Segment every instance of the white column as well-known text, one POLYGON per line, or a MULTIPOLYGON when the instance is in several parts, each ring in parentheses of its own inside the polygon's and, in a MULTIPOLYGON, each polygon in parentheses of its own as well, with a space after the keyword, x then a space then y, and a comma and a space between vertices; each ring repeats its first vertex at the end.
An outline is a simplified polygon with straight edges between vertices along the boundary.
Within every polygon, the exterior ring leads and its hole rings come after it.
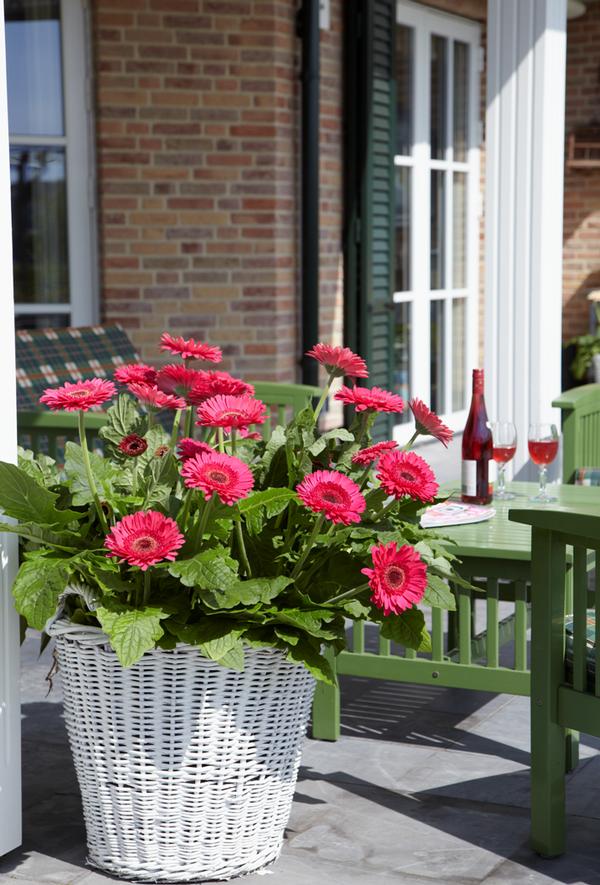
POLYGON ((529 479, 527 432, 531 421, 559 421, 550 401, 561 391, 562 248, 566 25, 566 0, 488 0, 486 147, 485 338, 486 399, 490 418, 514 420, 520 440, 514 463, 515 476, 529 479))
MULTIPOLYGON (((19 626, 17 616, 12 605, 11 586, 17 566, 17 537, 3 533, 0 537, 0 856, 21 844, 21 771, 20 748, 19 661, 19 626)), ((0 293, 0 378, 0 414, 2 418, 2 431, 0 435, 0 460, 14 461, 16 457, 16 396, 12 261, 11 217, 10 193, 4 19, 0 12, 0 293)))

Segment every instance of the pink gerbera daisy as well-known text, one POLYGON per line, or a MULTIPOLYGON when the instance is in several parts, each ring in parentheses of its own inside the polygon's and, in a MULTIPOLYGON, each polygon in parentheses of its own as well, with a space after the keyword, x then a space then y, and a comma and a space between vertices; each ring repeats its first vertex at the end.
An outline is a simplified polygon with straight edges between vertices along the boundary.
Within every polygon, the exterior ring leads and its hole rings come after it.
POLYGON ((424 459, 412 452, 390 452, 382 457, 379 463, 377 475, 382 487, 388 494, 398 498, 406 496, 425 502, 431 502, 435 497, 439 488, 434 473, 424 459))
POLYGON ((213 371, 199 371, 197 380, 188 397, 189 402, 199 405, 207 399, 219 395, 239 396, 244 395, 253 396, 255 392, 253 385, 232 376, 227 372, 217 370, 213 371))
POLYGON ((393 441, 383 441, 358 451, 352 458, 352 463, 364 467, 368 466, 384 454, 397 448, 397 443, 393 441))
POLYGON ((77 411, 88 411, 91 407, 101 405, 116 394, 116 387, 112 382, 97 378, 80 381, 74 383, 68 382, 57 388, 47 388, 38 401, 48 406, 52 410, 77 411))
POLYGON ((165 393, 153 385, 142 383, 130 383, 127 388, 147 407, 156 410, 166 409, 179 410, 185 409, 187 405, 185 399, 174 395, 165 393))
POLYGON ((137 457, 143 454, 148 449, 148 444, 146 440, 137 434, 133 433, 122 438, 118 445, 121 452, 131 457, 137 457))
POLYGON ((337 377, 347 376, 357 378, 368 378, 368 369, 365 361, 347 347, 335 346, 322 343, 318 343, 305 355, 315 359, 325 367, 330 376, 337 377))
POLYGON ((340 401, 347 405, 353 405, 357 412, 365 411, 399 413, 403 411, 404 403, 401 397, 378 387, 366 388, 356 386, 352 388, 342 386, 335 395, 335 399, 340 401))
POLYGON ((140 362, 123 365, 114 371, 115 380, 122 384, 126 384, 139 382, 151 384, 155 384, 156 380, 157 372, 155 368, 140 362))
POLYGON ((365 510, 366 502, 357 484, 348 477, 335 471, 325 470, 318 470, 306 476, 296 489, 299 499, 313 512, 322 513, 333 522, 347 525, 360 522, 360 514, 365 510))
POLYGON ((221 361, 222 357, 222 352, 220 348, 196 341, 192 338, 188 339, 181 337, 176 338, 165 332, 161 336, 161 350, 165 350, 179 355, 184 359, 195 359, 217 363, 221 361))
POLYGON ((158 373, 156 379, 156 386, 165 393, 175 395, 184 398, 189 402, 194 402, 190 398, 190 393, 197 382, 201 372, 186 367, 180 364, 171 364, 161 368, 158 373))
POLYGON ((417 551, 409 545, 403 545, 399 549, 394 541, 374 546, 370 550, 374 565, 373 569, 366 568, 361 570, 369 579, 369 584, 373 592, 371 599, 377 607, 383 609, 384 615, 399 614, 417 604, 423 597, 427 583, 426 566, 417 551))
POLYGON ((177 453, 179 458, 184 461, 197 454, 211 454, 215 451, 211 446, 204 442, 198 441, 192 438, 187 437, 180 440, 177 447, 177 453))
POLYGON ((263 402, 245 395, 239 396, 231 396, 217 395, 203 402, 198 409, 198 419, 197 424, 201 426, 221 427, 230 433, 232 429, 247 429, 250 424, 262 424, 266 419, 266 408, 263 402))
POLYGON ((215 492, 223 504, 230 505, 247 496, 254 484, 252 472, 246 464, 234 456, 214 452, 197 454, 185 460, 181 472, 187 487, 200 489, 204 494, 206 499, 210 499, 215 492))
POLYGON ((416 429, 421 435, 430 435, 436 438, 447 447, 448 443, 452 440, 453 432, 441 420, 437 415, 433 412, 418 398, 414 398, 409 401, 409 405, 413 413, 416 429))
POLYGON ((116 557, 130 565, 139 566, 143 572, 150 566, 164 560, 174 560, 180 547, 186 542, 174 520, 156 511, 145 511, 126 516, 117 522, 105 539, 105 545, 110 552, 106 555, 116 557))

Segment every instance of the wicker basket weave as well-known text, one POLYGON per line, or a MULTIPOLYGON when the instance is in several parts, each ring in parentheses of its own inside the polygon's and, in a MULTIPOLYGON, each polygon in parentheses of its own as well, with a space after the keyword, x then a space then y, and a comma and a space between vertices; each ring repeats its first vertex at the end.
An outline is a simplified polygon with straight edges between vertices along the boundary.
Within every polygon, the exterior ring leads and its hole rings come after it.
POLYGON ((123 878, 143 881, 185 882, 227 878, 259 868, 278 857, 290 811, 315 681, 304 667, 286 662, 283 654, 275 650, 246 648, 244 673, 230 670, 202 657, 196 648, 181 645, 172 651, 153 650, 130 669, 122 668, 101 631, 57 621, 49 630, 56 637, 59 663, 63 679, 65 717, 83 801, 90 864, 123 878))

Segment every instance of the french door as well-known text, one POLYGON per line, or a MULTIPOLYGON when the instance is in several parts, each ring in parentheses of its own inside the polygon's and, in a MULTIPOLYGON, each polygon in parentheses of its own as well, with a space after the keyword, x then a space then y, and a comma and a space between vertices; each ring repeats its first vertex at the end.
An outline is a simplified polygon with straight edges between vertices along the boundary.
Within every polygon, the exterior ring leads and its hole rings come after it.
MULTIPOLYGON (((393 369, 395 390, 406 398, 416 396, 425 401, 455 429, 464 427, 468 402, 468 376, 478 359, 478 289, 480 190, 479 165, 479 110, 480 30, 477 24, 403 0, 396 7, 395 46, 396 116, 394 168, 395 208, 395 265, 393 277, 393 369)), ((394 433, 399 440, 408 435, 411 412, 401 415, 394 433)))

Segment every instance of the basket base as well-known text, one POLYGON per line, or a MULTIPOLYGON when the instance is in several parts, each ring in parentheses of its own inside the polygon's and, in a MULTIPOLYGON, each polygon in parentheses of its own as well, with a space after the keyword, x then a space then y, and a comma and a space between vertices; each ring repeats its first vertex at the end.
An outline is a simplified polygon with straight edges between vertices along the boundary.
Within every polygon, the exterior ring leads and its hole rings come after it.
POLYGON ((227 881, 255 873, 275 863, 281 854, 283 842, 275 850, 271 850, 236 868, 228 868, 225 863, 219 870, 200 870, 193 872, 189 870, 166 874, 160 871, 143 870, 135 871, 124 868, 116 862, 104 859, 100 860, 90 855, 86 859, 87 865, 95 869, 109 874, 114 877, 130 882, 151 883, 151 885, 172 885, 172 883, 186 883, 190 885, 197 883, 227 881))

